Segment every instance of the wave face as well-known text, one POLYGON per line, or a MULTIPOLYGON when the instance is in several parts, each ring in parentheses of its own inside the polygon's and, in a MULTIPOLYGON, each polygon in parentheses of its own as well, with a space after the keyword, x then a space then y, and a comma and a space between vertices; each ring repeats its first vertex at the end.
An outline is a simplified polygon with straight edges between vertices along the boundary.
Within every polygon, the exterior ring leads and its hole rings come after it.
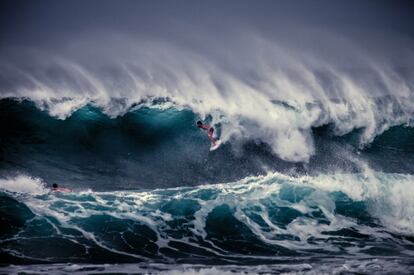
MULTIPOLYGON (((292 174, 305 174, 331 173, 336 171, 349 172, 360 172, 365 163, 377 170, 394 173, 414 173, 413 148, 414 132, 405 121, 392 127, 385 123, 372 142, 361 148, 360 139, 365 135, 362 127, 346 133, 338 133, 336 125, 332 123, 309 125, 307 143, 299 145, 313 152, 308 161, 288 161, 275 151, 260 135, 254 137, 257 125, 251 124, 243 125, 251 132, 245 136, 234 135, 225 140, 219 151, 209 152, 209 142, 204 133, 195 127, 195 122, 202 116, 193 110, 181 107, 165 99, 161 99, 138 103, 133 106, 121 116, 110 117, 101 109, 91 104, 78 109, 65 119, 58 119, 32 102, 27 100, 3 99, 0 103, 1 111, 0 115, 1 139, 0 172, 4 175, 20 173, 42 178, 49 182, 58 182, 72 188, 88 187, 97 190, 112 190, 144 188, 158 188, 182 186, 194 186, 200 184, 235 181, 251 175, 261 175, 274 171, 292 174)), ((214 123, 211 116, 206 116, 206 121, 213 123, 219 136, 223 136, 227 125, 223 122, 214 123)), ((282 102, 276 104, 287 112, 293 112, 292 107, 282 102)), ((387 101, 381 108, 387 108, 391 99, 379 101, 387 101)), ((239 118, 236 124, 245 124, 244 118, 239 118)), ((395 122, 399 120, 400 113, 394 116, 395 122)), ((316 108, 316 103, 307 108, 316 108)), ((296 110, 298 117, 302 113, 296 110)))
MULTIPOLYGON (((366 272, 376 267, 395 272, 402 266, 411 266, 414 247, 414 204, 412 200, 413 176, 398 174, 368 173, 363 174, 352 174, 292 177, 277 173, 256 177, 251 177, 232 183, 140 191, 135 191, 52 193, 41 181, 25 176, 20 176, 0 181, 5 190, 0 194, 1 208, 1 263, 47 263, 72 262, 90 264, 113 263, 170 263, 210 265, 279 265, 276 270, 304 271, 317 270, 327 266, 338 268, 338 261, 358 262, 350 265, 350 270, 366 272), (382 258, 385 254, 384 262, 369 263, 370 259, 382 258)), ((413 270, 408 268, 402 273, 408 273, 413 270)))

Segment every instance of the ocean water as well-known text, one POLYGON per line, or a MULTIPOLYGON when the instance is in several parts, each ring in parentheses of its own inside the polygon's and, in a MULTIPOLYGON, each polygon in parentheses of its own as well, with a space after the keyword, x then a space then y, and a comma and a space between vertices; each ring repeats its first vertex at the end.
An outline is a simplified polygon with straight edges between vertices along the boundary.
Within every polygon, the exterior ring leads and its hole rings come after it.
MULTIPOLYGON (((293 102, 275 101, 270 105, 292 122, 283 130, 279 124, 273 128, 256 117, 217 111, 205 114, 190 105, 180 104, 169 98, 147 98, 130 105, 121 100, 114 100, 110 103, 122 111, 115 115, 93 100, 74 107, 74 101, 69 98, 51 101, 39 101, 26 98, 3 98, 0 102, 0 173, 0 271, 6 273, 59 273, 74 272, 85 274, 97 272, 116 273, 210 274, 333 273, 390 273, 409 274, 414 272, 414 133, 409 105, 400 104, 401 99, 389 96, 369 98, 373 120, 360 122, 351 111, 347 120, 341 120, 319 101, 294 106, 293 102), (224 144, 211 153, 206 135, 194 126, 198 118, 214 125, 224 144), (73 192, 50 192, 52 182, 70 188, 73 192), (319 117, 308 118, 313 111, 319 117), (348 125, 354 117, 355 125, 348 125)), ((333 100, 329 104, 351 108, 350 102, 333 100)))

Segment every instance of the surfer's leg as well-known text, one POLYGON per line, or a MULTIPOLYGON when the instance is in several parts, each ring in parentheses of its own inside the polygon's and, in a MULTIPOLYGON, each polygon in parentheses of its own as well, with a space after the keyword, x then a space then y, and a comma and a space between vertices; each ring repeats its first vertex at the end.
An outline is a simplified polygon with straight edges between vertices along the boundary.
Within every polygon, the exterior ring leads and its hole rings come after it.
POLYGON ((215 144, 216 140, 213 136, 214 132, 214 128, 210 128, 208 131, 208 137, 210 141, 214 144, 215 144))

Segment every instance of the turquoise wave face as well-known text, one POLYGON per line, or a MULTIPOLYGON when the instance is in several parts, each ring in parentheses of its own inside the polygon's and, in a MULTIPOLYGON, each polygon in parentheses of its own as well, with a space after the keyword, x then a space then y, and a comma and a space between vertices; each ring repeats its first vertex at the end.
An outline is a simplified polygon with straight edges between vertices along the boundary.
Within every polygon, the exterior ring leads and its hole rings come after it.
MULTIPOLYGON (((220 151, 209 152, 210 144, 205 133, 195 127, 198 116, 191 111, 186 109, 138 107, 117 118, 110 118, 97 108, 90 106, 82 108, 64 120, 57 119, 36 108, 33 103, 26 101, 2 100, 1 127, 6 130, 1 133, 2 139, 1 150, 0 169, 3 174, 18 171, 45 179, 49 182, 56 182, 74 188, 87 186, 97 190, 114 190, 194 185, 239 179, 252 174, 263 173, 262 162, 256 163, 257 156, 269 164, 273 161, 281 163, 264 148, 254 145, 247 149, 257 151, 251 158, 249 154, 236 155, 228 145, 223 145, 220 151)), ((285 167, 292 167, 296 164, 281 164, 285 167)))
MULTIPOLYGON (((141 191, 94 192, 84 191, 65 193, 50 192, 37 181, 26 179, 25 190, 31 190, 32 194, 17 192, 17 184, 11 185, 0 195, 1 228, 0 235, 2 263, 50 263, 59 262, 116 263, 143 262, 205 264, 257 264, 296 263, 304 260, 318 262, 321 257, 352 259, 380 257, 394 257, 408 262, 414 250, 414 242, 411 236, 414 232, 413 203, 408 199, 413 176, 393 174, 358 175, 350 174, 295 178, 276 173, 263 177, 252 177, 233 183, 141 191), (406 210, 403 214, 400 210, 403 203, 406 210)), ((21 182, 25 179, 15 179, 15 182, 21 182)))

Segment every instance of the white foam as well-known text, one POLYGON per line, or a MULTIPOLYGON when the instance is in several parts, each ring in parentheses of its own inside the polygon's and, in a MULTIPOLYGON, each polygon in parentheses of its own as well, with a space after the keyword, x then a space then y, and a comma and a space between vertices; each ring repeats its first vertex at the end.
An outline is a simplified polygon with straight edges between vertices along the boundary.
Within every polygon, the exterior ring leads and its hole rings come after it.
POLYGON ((414 199, 414 185, 414 176, 405 174, 395 174, 375 172, 366 167, 364 174, 344 174, 322 175, 312 178, 309 177, 303 178, 299 182, 330 192, 338 191, 342 192, 355 201, 365 201, 369 211, 372 215, 380 220, 385 227, 392 231, 405 234, 414 235, 414 199))
POLYGON ((397 232, 412 235, 414 235, 414 184, 414 176, 408 175, 381 175, 381 180, 387 185, 382 189, 383 193, 378 197, 373 199, 371 210, 372 213, 380 219, 385 226, 397 232))
POLYGON ((45 188, 45 183, 40 179, 25 175, 20 175, 8 178, 0 179, 0 189, 2 189, 10 192, 23 193, 34 195, 41 195, 50 191, 45 188))
POLYGON ((72 114, 77 110, 85 106, 89 101, 87 98, 81 97, 77 97, 79 98, 73 98, 61 100, 57 100, 43 99, 39 101, 37 101, 37 105, 43 110, 44 110, 48 111, 50 115, 59 119, 64 119, 72 114))
MULTIPOLYGON (((338 246, 333 242, 328 241, 331 237, 347 238, 343 236, 329 235, 324 232, 335 232, 344 228, 351 228, 361 233, 379 238, 392 238, 386 231, 414 235, 414 204, 412 200, 414 190, 411 186, 414 181, 414 176, 408 175, 379 173, 367 169, 363 174, 340 174, 315 176, 293 177, 277 173, 272 173, 265 176, 252 176, 236 182, 201 186, 192 188, 186 187, 145 192, 122 191, 116 192, 86 192, 52 195, 47 198, 30 196, 24 202, 38 216, 53 217, 59 222, 61 227, 76 229, 98 245, 113 252, 128 255, 122 250, 114 250, 92 232, 85 230, 74 221, 80 218, 87 218, 97 215, 106 215, 122 220, 134 220, 149 227, 158 236, 154 243, 160 247, 170 247, 170 241, 180 242, 206 250, 218 256, 232 257, 207 237, 206 223, 211 212, 218 207, 225 205, 230 209, 234 217, 250 229, 257 238, 267 244, 280 246, 295 250, 305 250, 322 249, 326 251, 338 251, 338 246), (159 202, 168 202, 169 199, 179 200, 188 199, 197 201, 201 208, 194 213, 194 219, 187 220, 186 227, 195 237, 175 237, 166 232, 176 230, 168 224, 176 218, 171 214, 160 209, 154 210, 154 206, 159 202), (345 193, 352 200, 365 202, 369 214, 374 217, 386 228, 366 226, 349 217, 336 213, 335 198, 331 193, 337 191, 345 193), (297 210, 306 215, 300 215, 287 224, 281 225, 274 222, 270 216, 270 211, 277 207, 285 207, 297 210), (310 192, 303 196, 299 196, 292 201, 281 196, 281 190, 293 188, 311 187, 310 192), (213 191, 214 195, 210 198, 201 198, 196 194, 201 191, 213 191), (326 222, 320 222, 319 218, 312 216, 314 211, 322 213, 326 222), (202 246, 196 241, 198 237, 209 243, 209 247, 202 246), (85 205, 83 196, 91 197, 85 205), (252 215, 263 218, 259 223, 252 215), (293 236, 299 239, 286 239, 286 235, 293 236), (56 206, 57 201, 61 202, 56 206)), ((0 188, 13 192, 36 194, 46 193, 42 180, 21 175, 13 178, 0 180, 0 188)), ((350 253, 361 253, 367 247, 355 247, 350 253)), ((234 255, 238 259, 242 257, 257 257, 254 255, 234 255)))
MULTIPOLYGON (((414 181, 414 175, 397 174, 376 172, 365 166, 363 173, 351 174, 338 173, 315 176, 292 177, 278 173, 270 173, 266 176, 250 177, 232 184, 207 185, 199 188, 211 188, 220 190, 220 194, 216 199, 207 201, 198 201, 203 206, 195 215, 195 231, 203 235, 207 215, 216 207, 223 204, 235 209, 235 217, 245 224, 265 242, 293 247, 295 246, 294 242, 287 243, 271 241, 272 234, 290 234, 301 237, 303 241, 310 237, 327 238, 320 232, 352 227, 359 228, 371 235, 376 233, 379 237, 382 233, 357 224, 353 219, 336 214, 334 197, 327 194, 334 192, 343 192, 352 200, 365 202, 368 213, 380 221, 382 225, 390 231, 414 236, 414 189, 412 185, 414 181), (266 211, 266 206, 261 203, 263 199, 272 200, 276 205, 290 207, 304 213, 317 209, 321 210, 329 221, 329 225, 319 224, 315 219, 302 218, 292 221, 285 231, 269 221, 266 211), (314 187, 316 189, 303 200, 293 203, 276 200, 283 184, 314 187), (255 206, 263 210, 258 212, 273 230, 270 234, 249 218, 242 209, 247 209, 255 206)), ((300 249, 306 249, 303 245, 300 249)))
MULTIPOLYGON (((227 275, 232 275, 236 274, 232 271, 227 271, 216 267, 213 267, 209 268, 189 268, 182 270, 177 270, 163 271, 158 274, 171 275, 216 275, 220 274, 227 275)), ((256 274, 254 273, 250 273, 251 274, 256 274)), ((248 273, 246 273, 246 274, 250 274, 248 273)))

